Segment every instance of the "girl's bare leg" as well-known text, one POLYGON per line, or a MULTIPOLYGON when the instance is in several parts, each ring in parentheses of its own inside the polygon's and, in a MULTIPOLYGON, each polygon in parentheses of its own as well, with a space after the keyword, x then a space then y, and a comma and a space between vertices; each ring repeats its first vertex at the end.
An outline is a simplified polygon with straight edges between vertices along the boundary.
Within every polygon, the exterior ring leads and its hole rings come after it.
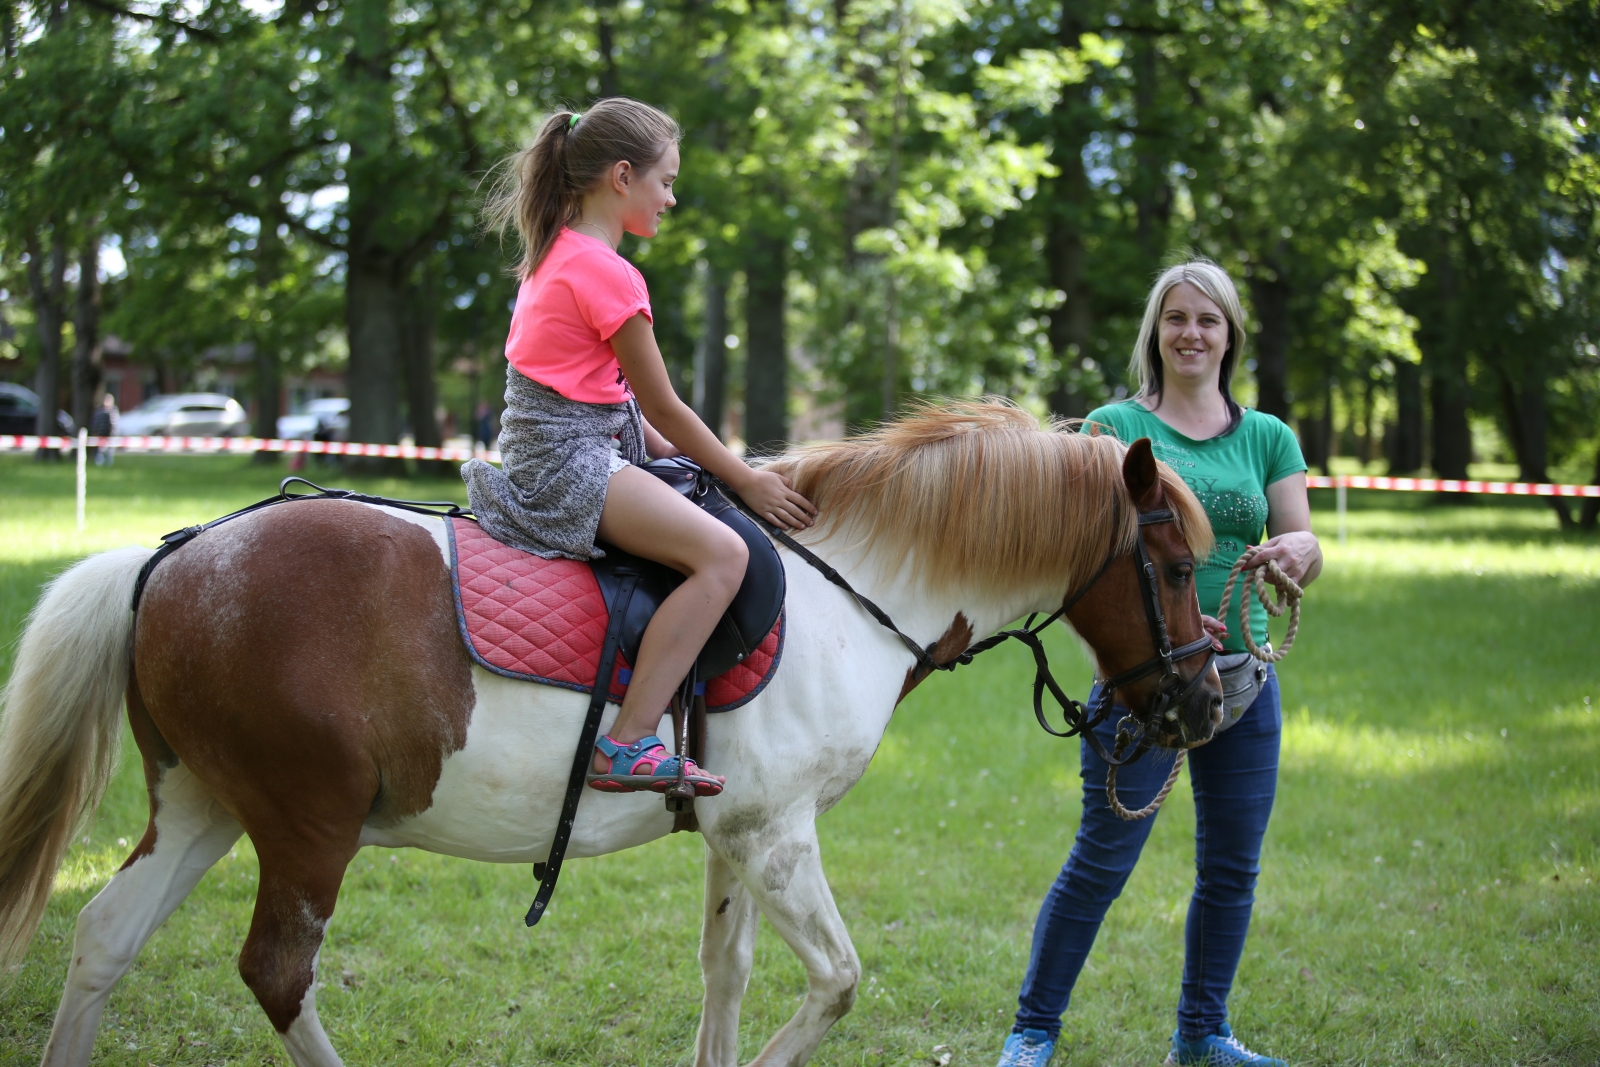
POLYGON ((669 700, 738 590, 746 570, 749 550, 740 536, 651 475, 631 465, 612 475, 599 527, 599 538, 628 552, 670 566, 687 578, 660 606, 645 633, 625 699, 609 736, 624 745, 656 732, 669 700))

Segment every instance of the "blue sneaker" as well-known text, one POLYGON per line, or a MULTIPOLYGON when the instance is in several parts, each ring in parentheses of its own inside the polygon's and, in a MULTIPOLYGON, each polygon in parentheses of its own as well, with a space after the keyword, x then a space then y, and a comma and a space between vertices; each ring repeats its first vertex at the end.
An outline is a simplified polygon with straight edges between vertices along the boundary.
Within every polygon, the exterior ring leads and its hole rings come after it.
POLYGON ((1044 1067, 1051 1060, 1057 1043, 1042 1030, 1027 1029, 1020 1033, 1012 1033, 1007 1037, 997 1067, 1044 1067))
POLYGON ((1172 1050, 1165 1063, 1166 1067, 1263 1067, 1288 1067, 1286 1061, 1257 1054, 1248 1049, 1234 1037, 1228 1024, 1223 1022, 1216 1033, 1192 1040, 1185 1040, 1175 1031, 1172 1040, 1172 1050))

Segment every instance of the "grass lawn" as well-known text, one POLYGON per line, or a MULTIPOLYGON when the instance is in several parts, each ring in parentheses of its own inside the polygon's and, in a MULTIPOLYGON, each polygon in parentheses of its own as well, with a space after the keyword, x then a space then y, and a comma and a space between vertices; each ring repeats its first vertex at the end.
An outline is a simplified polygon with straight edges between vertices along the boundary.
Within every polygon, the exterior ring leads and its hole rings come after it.
MULTIPOLYGON (((1440 510, 1413 496, 1353 493, 1349 543, 1333 544, 1331 498, 1315 500, 1329 565, 1307 599, 1300 641, 1282 670, 1286 728, 1278 804, 1267 841, 1253 929, 1231 1005, 1235 1028, 1251 1045, 1299 1064, 1600 1064, 1600 714, 1600 541, 1560 535, 1547 509, 1510 504, 1440 510)), ((534 887, 529 868, 490 866, 409 851, 364 850, 352 865, 322 957, 320 1015, 347 1064, 689 1064, 698 1012, 699 839, 679 834, 638 851, 570 865, 549 918, 531 933, 520 922, 534 887)), ((861 997, 812 1062, 828 1065, 991 1064, 1011 1017, 1037 905, 1069 848, 1077 821, 1077 747, 1044 737, 1027 710, 1030 659, 1013 646, 924 685, 901 707, 866 778, 821 824, 825 865, 865 966, 861 997)), ((95 1055, 96 1064, 285 1064, 286 1055, 234 969, 255 893, 254 852, 243 840, 153 939, 111 1000, 95 1055)), ((234 459, 124 457, 109 471, 91 468, 87 533, 73 530, 72 471, 0 456, 0 673, 41 583, 79 556, 213 517, 270 494, 282 472, 234 459)), ((1140 867, 1106 923, 1067 1017, 1059 1065, 1159 1064, 1173 1024, 1192 860, 1193 807, 1182 784, 1162 811, 1140 867)), ((24 965, 0 990, 0 1067, 37 1063, 60 991, 76 913, 121 862, 147 817, 138 763, 127 758, 97 819, 65 863, 49 913, 24 965)), ((764 928, 745 1010, 746 1059, 794 1009, 805 979, 786 946, 764 928)), ((416 497, 463 496, 458 482, 361 482, 330 473, 323 480, 416 497)), ((1089 671, 1063 635, 1055 657, 1082 691, 1089 671)))

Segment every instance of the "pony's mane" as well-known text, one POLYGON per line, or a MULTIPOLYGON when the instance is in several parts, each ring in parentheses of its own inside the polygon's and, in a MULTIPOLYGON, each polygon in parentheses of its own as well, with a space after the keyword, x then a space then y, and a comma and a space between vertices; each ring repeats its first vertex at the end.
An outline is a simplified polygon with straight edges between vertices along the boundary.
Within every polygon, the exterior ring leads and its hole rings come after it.
MULTIPOLYGON (((894 573, 911 561, 916 578, 937 589, 977 586, 1001 595, 1052 585, 1063 592, 1089 576, 1112 551, 1131 551, 1136 533, 1135 508, 1121 477, 1126 445, 1110 436, 1079 433, 1076 421, 1052 419, 1046 425, 1005 399, 991 398, 923 403, 906 415, 869 432, 840 441, 797 447, 765 464, 767 468, 784 474, 820 509, 818 522, 803 539, 843 538, 852 547, 868 546, 885 572, 894 573)), ((1164 463, 1159 474, 1179 528, 1197 559, 1205 559, 1213 546, 1210 525, 1198 499, 1164 463)))

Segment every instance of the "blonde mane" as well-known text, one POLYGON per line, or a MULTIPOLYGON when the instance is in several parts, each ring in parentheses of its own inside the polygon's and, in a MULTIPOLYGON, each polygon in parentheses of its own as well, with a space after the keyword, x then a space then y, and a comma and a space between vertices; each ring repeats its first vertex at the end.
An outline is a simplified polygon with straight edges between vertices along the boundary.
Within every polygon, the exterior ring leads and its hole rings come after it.
MULTIPOLYGON (((1075 422, 1053 419, 1045 425, 1007 400, 993 398, 929 402, 872 431, 840 441, 795 448, 765 465, 787 476, 820 509, 819 520, 803 540, 843 537, 853 547, 869 546, 886 574, 914 561, 916 577, 936 589, 975 586, 1004 596, 1046 586, 1066 591, 1091 575, 1112 551, 1131 551, 1137 528, 1134 507, 1121 477, 1126 445, 1112 437, 1079 433, 1075 422)), ((1203 561, 1213 545, 1209 523, 1194 493, 1164 464, 1158 467, 1169 505, 1191 550, 1203 561)))

